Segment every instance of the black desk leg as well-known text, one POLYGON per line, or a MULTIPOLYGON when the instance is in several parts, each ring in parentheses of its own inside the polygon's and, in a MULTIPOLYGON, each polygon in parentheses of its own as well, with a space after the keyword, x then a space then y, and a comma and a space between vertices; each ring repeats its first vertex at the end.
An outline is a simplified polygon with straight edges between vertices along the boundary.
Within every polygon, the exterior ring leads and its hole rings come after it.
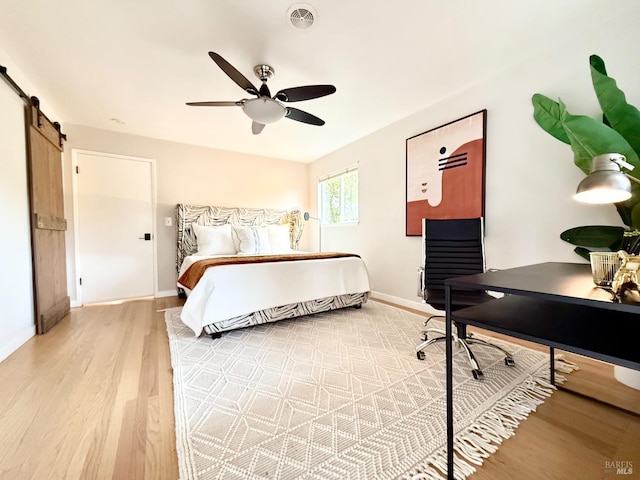
POLYGON ((451 306, 451 287, 445 284, 445 300, 446 320, 445 322, 446 338, 445 342, 446 346, 446 416, 447 424, 446 428, 447 436, 447 479, 454 480, 454 465, 453 461, 454 455, 453 403, 453 354, 452 331, 451 306))
POLYGON ((550 347, 550 383, 555 386, 555 363, 554 365, 555 360, 554 355, 555 357, 555 349, 552 347, 550 347))

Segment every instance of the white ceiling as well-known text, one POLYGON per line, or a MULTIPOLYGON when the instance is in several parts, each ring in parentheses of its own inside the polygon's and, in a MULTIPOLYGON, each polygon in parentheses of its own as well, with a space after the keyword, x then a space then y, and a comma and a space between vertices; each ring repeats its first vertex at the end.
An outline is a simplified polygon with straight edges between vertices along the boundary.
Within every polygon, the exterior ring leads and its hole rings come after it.
MULTIPOLYGON (((174 141, 303 162, 312 161, 518 63, 532 54, 556 49, 560 37, 583 33, 622 4, 605 0, 470 1, 466 0, 309 0, 319 18, 310 30, 297 30, 288 25, 286 11, 296 3, 290 0, 57 0, 1 0, 0 5, 0 43, 20 69, 39 89, 64 122, 174 141), (326 125, 317 127, 285 119, 266 127, 258 137, 251 134, 251 120, 237 107, 188 107, 186 101, 235 100, 248 97, 207 55, 208 50, 219 53, 258 87, 260 83, 253 73, 253 66, 264 62, 274 67, 276 74, 268 83, 273 93, 284 88, 312 84, 334 84, 338 91, 330 96, 290 105, 325 119, 326 125), (122 119, 124 126, 110 119, 122 119)), ((633 1, 623 1, 627 9, 633 8, 633 1)))

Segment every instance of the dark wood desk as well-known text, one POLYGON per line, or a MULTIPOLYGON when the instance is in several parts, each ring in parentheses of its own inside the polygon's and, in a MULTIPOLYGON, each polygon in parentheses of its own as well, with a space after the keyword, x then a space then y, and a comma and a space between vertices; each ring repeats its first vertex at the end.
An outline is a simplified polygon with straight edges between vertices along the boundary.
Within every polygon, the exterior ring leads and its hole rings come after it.
POLYGON ((473 326, 549 346, 552 359, 555 348, 624 366, 640 370, 640 349, 637 342, 640 331, 640 306, 623 304, 612 301, 611 294, 594 286, 589 264, 557 263, 545 263, 449 279, 445 281, 446 312, 447 442, 448 478, 453 480, 453 366, 452 321, 473 326), (451 298, 457 288, 487 290, 509 294, 501 298, 479 305, 451 312, 451 298))

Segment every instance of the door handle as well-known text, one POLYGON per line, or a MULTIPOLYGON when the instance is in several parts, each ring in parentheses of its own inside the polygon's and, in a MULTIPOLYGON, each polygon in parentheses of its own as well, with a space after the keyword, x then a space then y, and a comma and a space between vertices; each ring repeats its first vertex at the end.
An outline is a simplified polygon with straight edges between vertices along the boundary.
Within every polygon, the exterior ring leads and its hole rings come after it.
POLYGON ((150 241, 151 239, 151 234, 149 233, 145 233, 143 237, 140 237, 138 238, 146 241, 150 241))

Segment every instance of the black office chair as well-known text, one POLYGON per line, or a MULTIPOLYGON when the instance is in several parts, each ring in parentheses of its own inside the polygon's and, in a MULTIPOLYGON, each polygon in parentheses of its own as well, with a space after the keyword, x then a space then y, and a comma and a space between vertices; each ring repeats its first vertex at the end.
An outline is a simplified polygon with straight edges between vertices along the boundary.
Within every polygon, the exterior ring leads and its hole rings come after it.
MULTIPOLYGON (((473 219, 453 219, 441 220, 423 219, 423 266, 419 268, 420 282, 420 293, 424 302, 439 310, 445 310, 445 293, 444 282, 447 278, 483 273, 485 269, 483 218, 473 219)), ((513 356, 501 347, 477 338, 473 338, 471 333, 467 333, 466 324, 455 324, 453 335, 454 341, 463 348, 471 365, 474 378, 479 380, 485 377, 469 344, 482 345, 500 350, 505 356, 505 365, 514 366, 513 356)), ((465 290, 451 288, 451 307, 452 311, 490 301, 496 298, 481 290, 465 290)), ((424 349, 433 343, 446 340, 444 336, 429 338, 429 334, 434 333, 445 335, 444 329, 427 329, 423 335, 423 342, 416 347, 418 359, 424 360, 425 356, 424 349)), ((425 327, 432 318, 446 318, 442 315, 433 315, 424 322, 425 327)))

